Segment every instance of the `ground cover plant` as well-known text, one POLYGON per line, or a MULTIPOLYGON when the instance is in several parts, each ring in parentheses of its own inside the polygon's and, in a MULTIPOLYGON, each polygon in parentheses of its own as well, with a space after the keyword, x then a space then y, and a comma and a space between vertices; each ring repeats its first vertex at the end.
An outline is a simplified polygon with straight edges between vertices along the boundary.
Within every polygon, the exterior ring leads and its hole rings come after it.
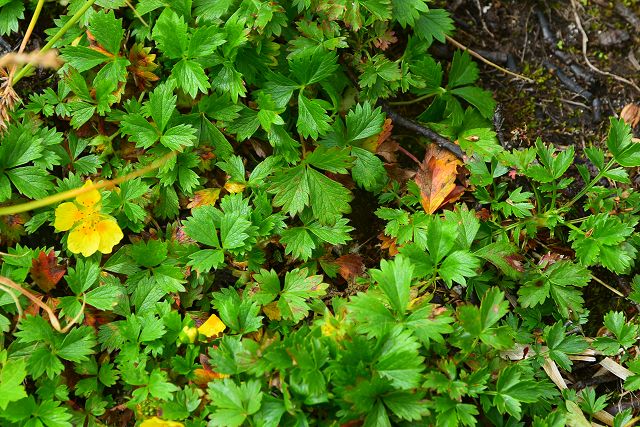
MULTIPOLYGON (((483 87, 475 53, 459 47, 452 15, 442 5, 421 0, 292 1, 224 0, 74 0, 67 2, 0 0, 0 35, 5 43, 0 105, 0 426, 406 426, 634 425, 639 406, 627 397, 640 388, 640 360, 637 353, 640 277, 636 276, 640 198, 634 186, 640 147, 625 119, 612 116, 600 133, 579 146, 558 147, 540 138, 515 149, 503 139, 493 93, 483 87), (447 55, 438 54, 446 44, 456 47, 447 55)), ((499 75, 534 85, 540 77, 530 69, 522 76, 499 67, 499 75)))

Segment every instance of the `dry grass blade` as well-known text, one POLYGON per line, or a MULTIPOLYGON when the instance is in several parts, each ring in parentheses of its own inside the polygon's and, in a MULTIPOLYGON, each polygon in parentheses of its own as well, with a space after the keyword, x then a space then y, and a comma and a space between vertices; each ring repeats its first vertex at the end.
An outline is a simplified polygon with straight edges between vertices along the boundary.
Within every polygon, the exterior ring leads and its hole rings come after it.
POLYGON ((8 53, 0 57, 0 67, 8 67, 27 64, 31 63, 32 64, 40 67, 56 69, 62 66, 63 62, 59 58, 57 51, 51 50, 46 52, 36 51, 28 53, 8 53))
MULTIPOLYGON (((57 316, 51 308, 38 299, 35 295, 30 292, 6 277, 0 276, 0 289, 6 291, 7 288, 17 291, 29 299, 29 300, 47 313, 50 323, 55 330, 61 333, 65 333, 69 331, 73 325, 77 323, 84 313, 86 302, 84 296, 83 297, 82 307, 78 314, 64 327, 62 327, 57 316)), ((15 302, 20 314, 22 311, 17 298, 13 298, 15 302)), ((10 292, 9 293, 12 297, 16 296, 11 292, 10 292)))
POLYGON ((606 356, 600 363, 601 366, 610 372, 623 380, 634 374, 631 371, 619 364, 612 359, 606 356))

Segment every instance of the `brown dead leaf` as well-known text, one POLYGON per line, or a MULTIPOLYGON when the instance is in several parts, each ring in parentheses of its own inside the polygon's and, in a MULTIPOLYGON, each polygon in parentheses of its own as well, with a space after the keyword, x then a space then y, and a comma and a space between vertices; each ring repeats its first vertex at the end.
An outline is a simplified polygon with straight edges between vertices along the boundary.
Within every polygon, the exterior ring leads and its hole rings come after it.
POLYGON ((335 262, 339 267, 339 273, 347 282, 352 283, 358 277, 363 274, 365 269, 363 261, 361 256, 357 254, 348 254, 338 257, 335 262))
POLYGON ((66 271, 66 267, 59 265, 54 252, 52 249, 47 255, 44 251, 40 251, 37 259, 32 260, 32 266, 30 270, 30 274, 32 279, 41 290, 48 292, 54 288, 64 275, 66 271))
POLYGON ((388 236, 383 233, 378 234, 378 238, 381 242, 381 249, 387 249, 389 253, 389 256, 394 256, 398 254, 397 243, 396 238, 388 236))
POLYGON ((432 144, 425 154, 425 157, 418 170, 415 179, 416 184, 419 186, 421 193, 421 203, 426 213, 431 214, 444 204, 456 187, 455 181, 457 173, 457 169, 462 163, 455 155, 432 144))
POLYGON ((628 124, 633 128, 637 126, 640 121, 640 107, 636 104, 631 103, 626 105, 625 106, 620 113, 620 117, 624 120, 624 122, 628 124))

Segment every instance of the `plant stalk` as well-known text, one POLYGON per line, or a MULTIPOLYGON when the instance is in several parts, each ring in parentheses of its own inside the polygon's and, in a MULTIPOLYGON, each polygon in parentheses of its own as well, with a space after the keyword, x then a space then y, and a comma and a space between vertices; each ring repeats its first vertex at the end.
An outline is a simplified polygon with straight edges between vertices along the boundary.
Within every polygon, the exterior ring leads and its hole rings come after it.
POLYGON ((613 165, 615 162, 613 158, 592 180, 589 184, 588 184, 575 196, 563 207, 568 209, 587 193, 604 175, 613 165))
MULTIPOLYGON (((96 0, 86 0, 85 4, 73 15, 70 19, 42 48, 39 52, 44 53, 52 48, 55 43, 74 25, 75 25, 84 14, 93 4, 96 0)), ((18 71, 12 81, 12 84, 15 84, 28 74, 35 66, 31 63, 27 63, 18 71)))

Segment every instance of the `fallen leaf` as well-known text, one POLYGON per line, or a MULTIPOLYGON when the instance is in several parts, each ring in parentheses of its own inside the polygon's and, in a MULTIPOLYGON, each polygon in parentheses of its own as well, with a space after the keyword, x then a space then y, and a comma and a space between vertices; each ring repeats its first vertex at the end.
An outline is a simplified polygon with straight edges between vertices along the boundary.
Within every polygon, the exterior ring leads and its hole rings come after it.
POLYGON ((361 256, 357 254, 348 254, 338 257, 335 262, 339 265, 339 273, 346 281, 350 283, 354 281, 358 277, 363 274, 365 269, 363 261, 361 256))
POLYGON ((631 103, 626 105, 621 111, 620 116, 624 121, 624 122, 628 124, 633 128, 637 126, 640 121, 640 107, 636 104, 631 103))
POLYGON ((226 374, 221 374, 205 367, 204 369, 196 369, 193 371, 194 377, 193 382, 200 386, 205 386, 211 381, 218 379, 228 378, 230 376, 226 374))
POLYGON ((387 249, 389 253, 389 256, 394 256, 398 254, 397 243, 396 239, 394 237, 388 236, 383 233, 378 234, 378 238, 381 242, 381 249, 387 249))
POLYGON ((195 192, 193 197, 190 198, 190 202, 186 207, 190 209, 206 205, 215 205, 219 197, 220 192, 220 188, 207 188, 195 192))
POLYGON ((32 279, 41 290, 48 292, 54 288, 64 275, 66 271, 66 267, 59 265, 54 252, 52 249, 47 255, 44 251, 40 251, 37 259, 32 260, 32 266, 30 270, 30 274, 32 279))
POLYGON ((213 314, 198 328, 198 332, 204 335, 209 338, 213 337, 218 335, 226 329, 226 325, 222 322, 218 316, 213 314))
POLYGON ((425 154, 425 157, 418 170, 415 179, 416 184, 419 186, 421 193, 421 203, 426 213, 431 214, 433 213, 446 202, 449 196, 456 188, 455 180, 457 173, 457 169, 462 163, 455 155, 432 144, 425 154))

